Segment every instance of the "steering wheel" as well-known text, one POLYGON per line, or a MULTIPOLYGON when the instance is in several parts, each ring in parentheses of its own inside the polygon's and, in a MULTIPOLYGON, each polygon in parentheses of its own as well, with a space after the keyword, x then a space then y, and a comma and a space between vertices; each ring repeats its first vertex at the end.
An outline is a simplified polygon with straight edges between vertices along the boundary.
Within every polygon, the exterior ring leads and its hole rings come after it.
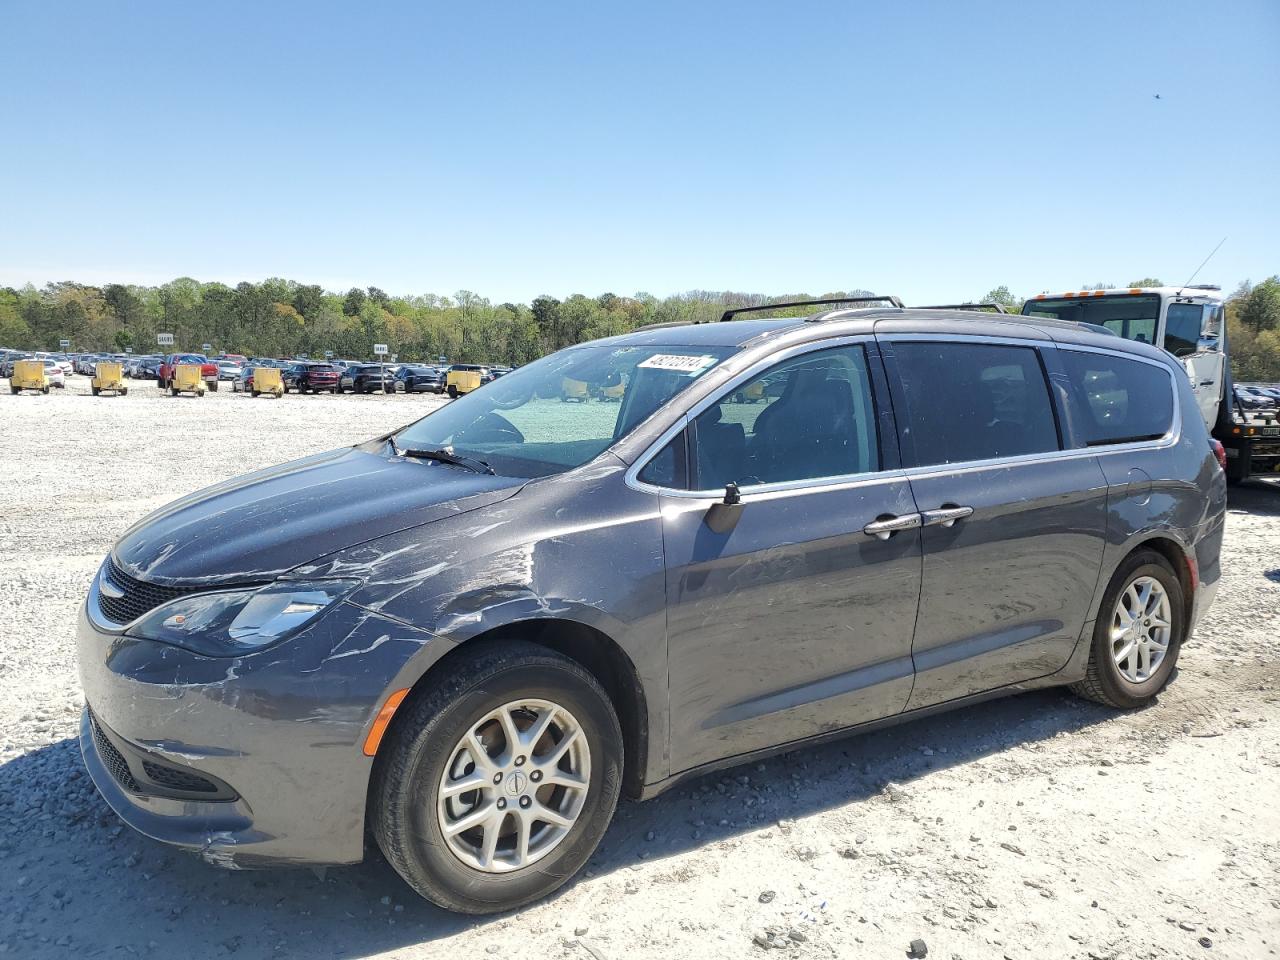
POLYGON ((489 443, 523 443, 525 438, 521 431, 506 418, 491 412, 487 412, 472 423, 455 434, 455 442, 489 443))

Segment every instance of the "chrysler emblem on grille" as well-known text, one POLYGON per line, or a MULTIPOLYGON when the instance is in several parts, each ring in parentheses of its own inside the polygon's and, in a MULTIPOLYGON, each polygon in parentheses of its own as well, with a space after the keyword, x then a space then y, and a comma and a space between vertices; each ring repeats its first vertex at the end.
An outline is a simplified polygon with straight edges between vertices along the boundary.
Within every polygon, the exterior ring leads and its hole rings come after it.
POLYGON ((115 599, 119 599, 124 597, 124 591, 108 579, 106 567, 104 567, 100 573, 99 578, 99 590, 105 596, 115 599))

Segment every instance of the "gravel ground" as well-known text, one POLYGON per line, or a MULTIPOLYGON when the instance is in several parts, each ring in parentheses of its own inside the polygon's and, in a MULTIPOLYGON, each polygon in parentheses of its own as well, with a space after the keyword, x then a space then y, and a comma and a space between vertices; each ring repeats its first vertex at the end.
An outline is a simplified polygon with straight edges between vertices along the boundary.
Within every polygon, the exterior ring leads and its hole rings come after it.
POLYGON ((136 835, 121 825, 87 782, 74 737, 81 704, 74 663, 73 614, 110 543, 136 518, 185 492, 256 467, 366 438, 412 419, 441 401, 419 397, 298 397, 254 400, 227 392, 170 400, 145 383, 123 398, 92 398, 80 377, 48 396, 0 394, 0 660, 0 953, 19 956, 334 957, 476 955, 583 958, 750 957, 775 952, 805 957, 903 957, 918 938, 933 958, 1265 958, 1280 944, 1280 675, 1272 652, 1280 623, 1280 487, 1255 484, 1233 491, 1222 589, 1168 692, 1147 711, 1118 714, 1055 691, 1027 694, 708 777, 645 804, 625 803, 587 873, 552 900, 509 916, 479 920, 448 915, 417 899, 375 852, 365 865, 324 871, 225 872, 136 835))

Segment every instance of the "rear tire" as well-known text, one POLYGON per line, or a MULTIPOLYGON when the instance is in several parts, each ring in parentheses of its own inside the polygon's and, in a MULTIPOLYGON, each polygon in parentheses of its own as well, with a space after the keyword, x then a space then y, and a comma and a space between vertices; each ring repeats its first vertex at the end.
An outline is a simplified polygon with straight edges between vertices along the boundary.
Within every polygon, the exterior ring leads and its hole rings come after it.
MULTIPOLYGON (((1072 691, 1084 698, 1120 709, 1132 709, 1147 705, 1163 690, 1172 676, 1186 629, 1183 588, 1177 576, 1164 556, 1152 550, 1139 550, 1126 559, 1116 571, 1105 592, 1095 624, 1086 674, 1082 680, 1071 685, 1072 691), (1133 640, 1122 631, 1126 607, 1121 601, 1131 585, 1148 583, 1153 580, 1167 597, 1168 615, 1167 643, 1159 661, 1145 677, 1126 676, 1116 656, 1133 640)), ((1121 660, 1131 666, 1135 661, 1121 660)))
POLYGON ((458 391, 456 385, 449 385, 447 389, 447 393, 451 399, 456 399, 458 396, 458 391))
MULTIPOLYGON (((543 648, 523 642, 485 644, 472 657, 458 660, 427 679, 402 707, 375 760, 370 813, 372 832, 389 862, 417 893, 442 907, 463 913, 484 914, 510 910, 546 896, 571 878, 589 859, 610 823, 620 790, 623 768, 623 742, 615 710, 598 681, 579 664, 543 648), (470 777, 479 764, 465 750, 464 738, 484 725, 487 715, 525 700, 554 706, 555 723, 530 746, 514 752, 528 763, 513 762, 508 739, 495 722, 482 734, 486 750, 503 749, 487 756, 483 786, 442 802, 440 794, 446 778, 470 777), (561 834, 548 820, 525 819, 526 800, 573 812, 561 834), (450 816, 460 820, 483 807, 490 810, 496 826, 479 825, 448 839, 443 829, 450 816), (489 854, 490 870, 463 859, 457 847, 473 842, 482 849, 489 829, 500 846, 489 854), (549 780, 576 759, 586 788, 536 785, 535 771, 549 780), (569 739, 575 752, 553 766, 539 767, 538 760, 569 739), (519 866, 518 822, 528 822, 526 865, 519 866), (505 769, 506 780, 490 780, 488 770, 505 769)), ((518 706, 507 716, 530 716, 526 732, 541 716, 518 706)))

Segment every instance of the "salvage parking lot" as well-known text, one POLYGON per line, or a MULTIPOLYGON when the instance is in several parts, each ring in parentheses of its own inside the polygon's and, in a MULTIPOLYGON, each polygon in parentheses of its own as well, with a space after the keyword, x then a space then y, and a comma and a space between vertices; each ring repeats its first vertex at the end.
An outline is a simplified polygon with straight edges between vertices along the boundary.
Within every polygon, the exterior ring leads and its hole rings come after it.
POLYGON ((765 950, 815 957, 902 957, 912 940, 924 940, 932 957, 1262 957, 1274 955, 1280 935, 1279 676, 1273 653, 1280 624, 1280 489, 1259 484, 1233 490, 1219 599, 1180 660, 1180 675, 1152 709, 1122 715, 1054 691, 1026 695, 741 768, 681 786, 647 805, 625 804, 586 874, 550 901, 507 916, 478 920, 449 915, 418 900, 375 853, 366 865, 325 871, 223 872, 123 829, 87 782, 73 737, 82 702, 74 669, 74 612, 110 543, 133 521, 181 494, 248 470, 388 431, 445 401, 419 396, 251 398, 225 393, 174 399, 143 387, 122 398, 90 398, 83 378, 72 378, 65 393, 0 398, 0 645, 0 949, 19 956, 428 956, 449 951, 542 957, 754 956, 765 950))

